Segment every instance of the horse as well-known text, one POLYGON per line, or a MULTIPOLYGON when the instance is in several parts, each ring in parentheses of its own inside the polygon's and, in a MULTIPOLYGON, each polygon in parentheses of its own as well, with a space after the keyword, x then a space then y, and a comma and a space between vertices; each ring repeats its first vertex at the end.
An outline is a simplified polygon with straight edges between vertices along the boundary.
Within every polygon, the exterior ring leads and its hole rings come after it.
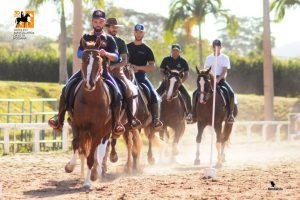
POLYGON ((17 28, 20 22, 23 22, 24 23, 24 27, 25 29, 25 24, 28 23, 30 23, 30 17, 31 17, 29 13, 27 13, 23 18, 22 16, 15 19, 16 27, 17 28))
MULTIPOLYGON (((126 172, 131 173, 134 169, 139 173, 143 172, 142 171, 140 163, 140 157, 142 145, 142 142, 140 134, 142 129, 143 129, 148 139, 148 146, 147 159, 149 164, 153 165, 155 162, 152 151, 152 144, 159 147, 163 147, 163 142, 155 135, 155 131, 152 124, 152 116, 148 106, 148 101, 146 93, 144 90, 147 88, 140 86, 135 79, 134 71, 129 65, 125 67, 125 73, 128 79, 132 81, 136 85, 138 86, 138 95, 135 99, 135 104, 136 110, 134 113, 135 117, 136 117, 140 120, 142 124, 140 128, 133 130, 130 126, 125 126, 125 132, 123 136, 127 146, 128 152, 126 167, 126 172)), ((110 158, 111 162, 116 162, 118 159, 117 153, 115 149, 116 139, 112 139, 111 145, 112 149, 110 154, 110 158)))
POLYGON ((83 82, 76 95, 75 99, 71 125, 73 133, 73 139, 72 144, 74 153, 72 158, 69 163, 65 167, 66 171, 69 172, 73 171, 76 164, 77 154, 80 154, 82 161, 86 156, 88 169, 86 177, 83 186, 86 190, 91 188, 91 180, 95 180, 98 174, 101 175, 103 171, 101 167, 107 152, 106 149, 111 131, 112 123, 112 114, 110 108, 110 95, 107 87, 101 75, 103 70, 102 65, 102 59, 99 55, 99 49, 101 41, 99 38, 94 42, 87 42, 82 38, 82 43, 85 50, 83 51, 81 71, 83 78, 83 82))
POLYGON ((160 138, 163 140, 169 139, 170 135, 168 134, 167 127, 173 128, 175 134, 174 135, 173 143, 172 148, 172 156, 176 156, 179 152, 177 147, 179 140, 183 135, 185 130, 185 105, 180 96, 179 90, 178 89, 182 83, 183 71, 171 70, 168 67, 166 70, 166 77, 164 80, 165 88, 165 92, 162 96, 161 111, 161 120, 163 123, 163 127, 160 131, 160 138))
MULTIPOLYGON (((211 71, 211 67, 207 70, 201 70, 200 72, 196 66, 197 74, 198 74, 197 81, 197 91, 199 94, 196 99, 196 104, 193 106, 196 106, 197 121, 197 125, 198 131, 196 139, 197 144, 196 157, 194 164, 199 165, 201 160, 199 159, 200 153, 200 145, 204 128, 209 125, 212 126, 212 116, 213 100, 214 76, 211 71)), ((222 167, 222 163, 225 162, 225 146, 229 140, 232 129, 233 124, 227 123, 227 111, 226 106, 222 97, 220 93, 220 89, 217 89, 215 103, 215 120, 214 129, 216 133, 217 143, 216 141, 216 146, 218 154, 218 157, 216 166, 217 168, 222 167), (224 125, 222 126, 223 121, 224 125)), ((238 110, 235 104, 234 112, 234 116, 238 116, 237 115, 238 110)))

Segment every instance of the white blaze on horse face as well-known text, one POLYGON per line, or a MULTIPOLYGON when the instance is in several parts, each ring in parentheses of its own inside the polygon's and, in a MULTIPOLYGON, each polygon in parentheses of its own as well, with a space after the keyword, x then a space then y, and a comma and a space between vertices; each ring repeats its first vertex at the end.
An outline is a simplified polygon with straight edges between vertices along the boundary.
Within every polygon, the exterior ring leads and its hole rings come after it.
POLYGON ((200 103, 203 103, 204 97, 204 88, 205 82, 203 77, 201 77, 199 82, 200 86, 200 92, 201 90, 200 99, 200 103))
POLYGON ((170 99, 174 89, 174 86, 177 80, 175 77, 172 77, 170 80, 170 84, 169 89, 167 93, 167 99, 170 99))
POLYGON ((93 59, 93 54, 92 51, 89 55, 89 63, 87 67, 87 78, 86 76, 87 83, 86 83, 88 88, 92 88, 91 87, 89 83, 92 70, 93 66, 94 58, 93 59))

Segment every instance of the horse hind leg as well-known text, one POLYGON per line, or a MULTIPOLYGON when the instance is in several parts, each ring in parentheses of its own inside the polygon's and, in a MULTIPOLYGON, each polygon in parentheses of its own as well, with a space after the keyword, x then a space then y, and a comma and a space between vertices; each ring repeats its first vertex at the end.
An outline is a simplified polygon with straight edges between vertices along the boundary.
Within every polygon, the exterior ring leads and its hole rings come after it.
POLYGON ((230 136, 232 131, 233 124, 231 124, 225 123, 223 133, 223 137, 224 135, 222 142, 221 150, 221 154, 222 158, 221 157, 222 162, 226 162, 225 155, 225 146, 227 146, 230 140, 230 136))
POLYGON ((222 149, 223 139, 221 133, 222 135, 222 124, 220 123, 221 124, 216 124, 215 128, 217 139, 216 146, 218 155, 217 160, 216 168, 221 168, 222 166, 222 149))
POLYGON ((197 122, 198 134, 197 132, 196 143, 197 143, 196 146, 196 157, 194 161, 194 165, 200 165, 200 145, 202 138, 203 131, 205 127, 204 125, 203 125, 199 122, 197 122))
POLYGON ((154 134, 152 134, 152 130, 153 132, 155 131, 150 129, 152 128, 148 127, 146 128, 144 128, 145 134, 147 135, 148 139, 148 150, 147 154, 148 162, 150 165, 154 165, 155 161, 154 156, 153 158, 152 145, 152 141, 154 137, 154 134))

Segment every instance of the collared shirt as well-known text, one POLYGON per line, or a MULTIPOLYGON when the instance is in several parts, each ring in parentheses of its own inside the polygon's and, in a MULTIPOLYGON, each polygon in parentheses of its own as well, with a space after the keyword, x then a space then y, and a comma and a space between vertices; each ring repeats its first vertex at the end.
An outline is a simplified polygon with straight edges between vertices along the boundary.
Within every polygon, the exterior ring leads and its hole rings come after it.
POLYGON ((170 70, 175 70, 179 71, 183 70, 184 72, 189 71, 189 67, 187 61, 183 58, 180 56, 176 59, 175 60, 172 56, 168 56, 164 58, 160 66, 161 69, 166 69, 167 65, 170 70))
MULTIPOLYGON (((220 76, 222 74, 223 70, 224 67, 228 69, 230 69, 230 62, 228 56, 224 54, 221 54, 216 57, 215 57, 213 53, 206 58, 205 66, 203 67, 207 68, 211 67, 211 71, 217 76, 220 76)), ((225 76, 226 78, 226 75, 225 76)))

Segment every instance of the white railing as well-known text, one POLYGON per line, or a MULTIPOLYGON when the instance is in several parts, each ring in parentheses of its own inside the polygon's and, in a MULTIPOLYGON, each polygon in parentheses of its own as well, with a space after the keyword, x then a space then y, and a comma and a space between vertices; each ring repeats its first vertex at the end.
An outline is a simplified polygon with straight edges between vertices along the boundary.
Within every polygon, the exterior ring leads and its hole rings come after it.
MULTIPOLYGON (((252 127, 254 126, 258 126, 256 125, 262 126, 262 139, 263 141, 267 141, 267 128, 270 126, 276 126, 275 133, 277 142, 281 140, 280 139, 281 130, 283 126, 287 126, 288 128, 289 122, 290 121, 238 121, 234 123, 233 130, 233 134, 237 133, 236 132, 235 129, 238 127, 242 126, 246 127, 247 141, 250 142, 252 141, 252 134, 253 136, 252 127)), ((288 134, 288 138, 290 141, 290 134, 288 134)))
MULTIPOLYGON (((9 153, 9 144, 33 144, 33 152, 40 152, 40 144, 45 143, 62 142, 62 150, 67 152, 69 143, 68 137, 70 126, 67 124, 64 126, 62 134, 62 140, 40 140, 40 130, 51 130, 52 128, 46 123, 21 123, 1 124, 0 122, 0 129, 4 130, 4 140, 0 142, 0 144, 3 144, 5 153, 9 153), (10 141, 10 134, 13 130, 34 130, 34 137, 33 141, 28 142, 16 141, 14 138, 14 141, 10 141)), ((289 121, 238 121, 234 123, 232 137, 233 138, 237 137, 235 129, 239 127, 246 127, 247 142, 252 142, 253 138, 254 130, 252 132, 253 126, 262 126, 262 140, 267 142, 267 130, 268 126, 276 127, 275 131, 276 137, 276 141, 280 141, 280 137, 283 127, 289 125, 289 121)), ((293 138, 289 133, 288 135, 288 140, 293 138)))
POLYGON ((43 130, 52 130, 52 128, 46 123, 17 123, 1 124, 0 122, 0 129, 4 129, 4 137, 3 141, 0 141, 0 144, 3 144, 4 148, 4 153, 9 153, 9 145, 12 144, 33 144, 33 151, 35 152, 39 152, 40 150, 40 145, 41 143, 45 143, 62 142, 62 150, 67 152, 68 148, 68 134, 70 126, 67 123, 64 127, 62 133, 62 139, 60 140, 40 140, 40 131, 43 130), (17 141, 10 141, 10 134, 12 130, 34 130, 34 137, 33 141, 29 142, 17 141))

